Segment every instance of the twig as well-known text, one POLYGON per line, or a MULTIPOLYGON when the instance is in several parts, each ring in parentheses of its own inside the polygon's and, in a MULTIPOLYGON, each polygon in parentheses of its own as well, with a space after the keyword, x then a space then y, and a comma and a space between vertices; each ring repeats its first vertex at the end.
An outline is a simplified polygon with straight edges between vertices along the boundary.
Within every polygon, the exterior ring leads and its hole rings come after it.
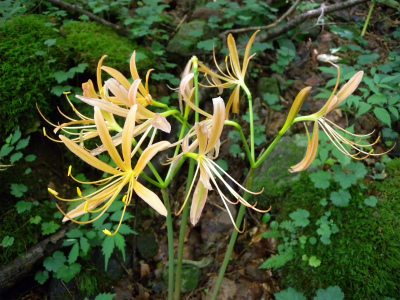
POLYGON ((333 12, 351 7, 360 4, 361 4, 366 2, 370 0, 347 0, 349 1, 337 3, 337 4, 326 6, 314 10, 311 10, 290 21, 284 25, 273 29, 266 32, 267 33, 260 34, 256 37, 256 41, 259 42, 267 41, 277 37, 293 29, 308 19, 320 16, 322 12, 326 15, 333 12))
POLYGON ((240 33, 248 31, 267 30, 273 28, 277 26, 288 16, 292 13, 300 2, 300 0, 296 0, 296 1, 278 20, 273 23, 266 26, 262 26, 250 27, 232 30, 228 30, 223 32, 219 35, 221 39, 225 40, 228 33, 240 33))
POLYGON ((49 2, 57 6, 62 7, 69 11, 75 12, 86 15, 87 16, 94 21, 95 21, 106 26, 111 28, 115 30, 123 35, 128 35, 128 34, 125 28, 121 26, 117 25, 97 16, 94 14, 75 5, 70 4, 60 0, 46 0, 46 2, 49 2))

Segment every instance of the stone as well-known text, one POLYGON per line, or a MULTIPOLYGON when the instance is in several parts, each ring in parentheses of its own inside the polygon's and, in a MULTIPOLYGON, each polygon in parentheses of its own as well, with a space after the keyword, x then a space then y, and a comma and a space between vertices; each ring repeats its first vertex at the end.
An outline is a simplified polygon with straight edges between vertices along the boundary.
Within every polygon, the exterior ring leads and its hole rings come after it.
POLYGON ((199 41, 206 40, 204 34, 198 37, 191 35, 191 32, 201 30, 205 33, 206 31, 206 22, 202 20, 195 20, 185 24, 183 24, 177 33, 170 41, 166 49, 168 52, 178 54, 185 56, 189 56, 195 54, 197 51, 197 45, 199 41))

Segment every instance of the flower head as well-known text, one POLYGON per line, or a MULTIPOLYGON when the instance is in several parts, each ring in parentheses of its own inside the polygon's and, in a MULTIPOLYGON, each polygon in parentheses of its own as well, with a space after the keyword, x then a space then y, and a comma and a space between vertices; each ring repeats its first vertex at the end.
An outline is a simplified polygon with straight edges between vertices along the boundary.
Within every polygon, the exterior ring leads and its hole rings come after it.
MULTIPOLYGON (((353 93, 357 88, 361 81, 363 76, 363 72, 359 70, 336 94, 340 79, 340 68, 336 65, 332 63, 338 70, 338 78, 334 89, 330 97, 323 107, 317 112, 309 116, 297 118, 297 121, 306 120, 314 120, 313 135, 311 139, 307 130, 308 141, 309 141, 305 157, 301 162, 291 167, 288 171, 295 172, 304 171, 309 167, 315 158, 318 150, 319 134, 319 128, 321 128, 326 134, 334 146, 342 153, 355 159, 362 160, 372 155, 375 156, 382 155, 390 151, 379 154, 374 154, 373 150, 367 151, 363 148, 374 146, 379 140, 379 137, 373 144, 365 144, 362 142, 364 138, 370 137, 372 133, 364 135, 360 135, 349 132, 326 118, 326 115, 335 109, 353 93), (343 132, 356 138, 356 141, 350 140, 336 131, 335 128, 343 132), (347 148, 349 147, 358 153, 352 154, 347 148), (363 154, 365 156, 358 157, 363 154)), ((298 94, 303 93, 301 99, 303 99, 308 93, 310 88, 305 88, 298 94)), ((292 121, 296 123, 296 119, 292 121)))
POLYGON ((243 88, 248 95, 249 91, 245 83, 245 77, 249 62, 254 55, 250 55, 250 50, 256 36, 259 31, 256 31, 252 36, 247 44, 243 60, 243 66, 240 65, 239 57, 235 41, 232 35, 229 34, 227 41, 229 52, 229 57, 226 58, 226 72, 224 72, 219 68, 214 52, 214 60, 217 68, 220 74, 216 73, 199 61, 199 71, 203 72, 211 77, 211 81, 208 79, 210 87, 216 87, 220 89, 219 94, 221 94, 223 89, 226 88, 235 87, 226 106, 226 115, 228 115, 231 109, 233 113, 239 113, 240 88, 243 88))
MULTIPOLYGON (((113 234, 108 231, 104 231, 107 235, 114 235, 118 230, 123 218, 126 208, 130 204, 134 192, 160 214, 166 216, 167 212, 165 207, 162 202, 156 194, 141 184, 137 179, 148 163, 158 152, 168 147, 170 143, 166 141, 159 142, 148 147, 144 150, 137 162, 136 166, 132 168, 131 163, 131 159, 136 153, 145 139, 143 137, 132 151, 132 140, 135 130, 135 124, 137 109, 137 105, 133 105, 126 118, 122 135, 122 158, 116 148, 108 131, 106 122, 99 108, 95 107, 94 121, 99 133, 99 136, 105 148, 117 167, 114 168, 101 161, 84 149, 63 135, 59 137, 69 149, 72 152, 87 163, 98 169, 111 175, 111 177, 92 182, 82 182, 74 178, 78 182, 84 184, 99 184, 105 186, 87 196, 83 196, 78 188, 78 199, 64 199, 59 197, 56 191, 48 190, 59 199, 66 201, 77 201, 84 200, 84 202, 74 209, 66 214, 64 212, 64 221, 70 220, 79 223, 84 224, 95 221, 104 214, 125 186, 128 186, 127 194, 122 198, 125 204, 123 213, 118 227, 113 234), (73 219, 88 212, 93 213, 102 212, 94 219, 87 222, 79 222, 73 219)), ((72 178, 71 169, 68 173, 72 178)))

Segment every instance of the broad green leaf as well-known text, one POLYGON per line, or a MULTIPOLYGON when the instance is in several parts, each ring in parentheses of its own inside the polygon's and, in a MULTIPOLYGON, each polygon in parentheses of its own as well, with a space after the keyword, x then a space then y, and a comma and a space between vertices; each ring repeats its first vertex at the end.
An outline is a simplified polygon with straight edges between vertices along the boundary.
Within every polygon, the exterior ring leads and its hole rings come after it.
POLYGON ((102 252, 104 256, 105 260, 105 271, 107 271, 108 265, 109 260, 114 250, 115 246, 115 240, 113 236, 106 236, 102 244, 102 252))
POLYGON ((2 247, 5 248, 9 247, 13 245, 15 239, 13 238, 15 237, 9 236, 8 235, 4 237, 2 241, 2 247))
POLYGON ((373 106, 369 104, 364 102, 360 102, 359 105, 359 107, 358 112, 356 117, 358 118, 364 114, 370 111, 372 107, 373 106))
POLYGON ((12 164, 20 160, 23 156, 24 155, 20 152, 17 152, 13 154, 10 158, 10 160, 11 164, 12 164))
POLYGON ((19 140, 19 141, 16 147, 16 150, 19 150, 24 148, 28 146, 30 140, 30 136, 29 136, 25 139, 23 139, 19 140))
POLYGON ((367 102, 372 105, 378 105, 382 107, 383 106, 387 104, 387 96, 383 94, 375 94, 371 96, 367 99, 367 102))
POLYGON ((50 271, 57 272, 64 264, 67 260, 63 252, 59 251, 55 251, 52 257, 48 257, 44 260, 43 265, 48 271, 50 271))
POLYGON ((309 259, 309 265, 312 267, 316 267, 320 266, 321 262, 322 261, 315 256, 311 256, 309 259))
POLYGON ((391 127, 391 119, 390 115, 386 109, 379 107, 375 107, 374 109, 374 113, 377 118, 384 124, 389 125, 387 126, 391 127))
POLYGON ((340 170, 336 170, 334 173, 334 181, 338 182, 342 188, 342 189, 346 189, 353 185, 355 185, 357 182, 357 178, 354 174, 350 173, 346 173, 340 170))
POLYGON ((49 274, 47 270, 43 270, 45 271, 38 271, 35 275, 35 279, 38 283, 43 285, 48 279, 49 278, 49 274))
POLYGON ((344 294, 338 286, 331 286, 326 289, 327 290, 321 289, 318 290, 316 296, 312 299, 315 300, 343 300, 345 295, 344 294))
POLYGON ((24 173, 25 175, 29 175, 32 171, 32 169, 31 168, 27 168, 24 173))
POLYGON ((4 144, 6 145, 3 145, 0 151, 0 157, 6 157, 14 148, 14 146, 10 146, 9 144, 4 144))
POLYGON ((67 282, 71 281, 81 270, 81 266, 79 263, 75 263, 69 266, 65 265, 61 266, 57 272, 56 271, 55 277, 64 281, 67 282))
POLYGON ((311 237, 309 238, 309 242, 311 245, 315 245, 317 243, 317 239, 315 237, 311 237))
POLYGON ((77 243, 75 243, 71 249, 68 258, 68 262, 70 265, 76 262, 77 259, 79 255, 79 244, 77 243))
MULTIPOLYGON (((28 190, 27 186, 23 184, 11 184, 11 194, 18 198, 21 198, 28 190)), ((18 213, 24 212, 26 210, 30 210, 31 206, 32 208, 32 203, 30 202, 21 201, 17 203, 16 208, 17 206, 18 213), (29 209, 25 209, 21 207, 25 207, 29 206, 29 209), (19 204, 18 206, 18 203, 20 203, 23 202, 27 204, 19 204), (22 208, 21 209, 21 211, 20 211, 18 207, 22 208)))
POLYGON ((81 230, 77 228, 70 230, 66 235, 67 237, 72 239, 73 238, 79 238, 83 236, 83 234, 81 230))
POLYGON ((366 65, 374 63, 380 56, 379 54, 370 54, 366 55, 362 55, 358 56, 358 64, 364 66, 362 65, 366 65))
POLYGON ((331 174, 328 172, 320 170, 318 170, 318 171, 309 175, 310 178, 316 188, 326 189, 329 188, 330 184, 331 174))
POLYGON ((274 295, 276 300, 307 300, 307 298, 301 293, 290 287, 289 288, 282 291, 274 295))
POLYGON ((87 238, 85 237, 81 237, 80 240, 80 247, 82 251, 86 254, 88 251, 90 247, 90 245, 87 238))
POLYGON ((290 218, 295 222, 295 226, 301 227, 305 227, 311 222, 307 219, 310 215, 310 214, 307 210, 303 209, 297 209, 297 210, 289 215, 290 218))
POLYGON ((375 207, 378 202, 378 200, 375 196, 371 196, 369 197, 364 200, 364 204, 371 207, 375 207))
POLYGON ((262 222, 265 224, 269 222, 271 218, 271 215, 269 213, 265 213, 262 218, 262 222))
POLYGON ((21 138, 22 134, 19 128, 19 126, 15 131, 12 136, 11 143, 9 144, 13 145, 14 144, 21 138))
POLYGON ((42 220, 41 216, 40 216, 36 215, 38 216, 32 217, 30 219, 30 223, 33 224, 40 224, 40 223, 42 220))
POLYGON ((269 238, 278 238, 282 237, 282 235, 279 231, 275 230, 273 230, 269 231, 263 232, 261 236, 266 239, 269 238))
POLYGON ((98 295, 97 295, 95 299, 96 300, 113 300, 116 295, 117 294, 103 293, 98 295))
POLYGON ((363 179, 368 172, 367 169, 363 163, 355 161, 352 161, 347 167, 348 170, 352 172, 354 172, 354 174, 357 178, 358 179, 363 179))
POLYGON ((36 155, 31 154, 29 155, 28 155, 25 157, 25 161, 28 162, 32 162, 36 160, 36 155))
POLYGON ((57 40, 58 39, 49 39, 45 41, 44 40, 44 44, 49 47, 50 47, 56 44, 57 40))
POLYGON ((346 190, 342 189, 340 189, 339 192, 332 192, 330 195, 330 199, 335 206, 342 207, 347 207, 351 198, 351 197, 350 193, 346 190))
POLYGON ((42 223, 42 234, 44 235, 48 235, 56 232, 60 227, 60 225, 55 223, 54 221, 49 221, 51 222, 46 222, 42 223))

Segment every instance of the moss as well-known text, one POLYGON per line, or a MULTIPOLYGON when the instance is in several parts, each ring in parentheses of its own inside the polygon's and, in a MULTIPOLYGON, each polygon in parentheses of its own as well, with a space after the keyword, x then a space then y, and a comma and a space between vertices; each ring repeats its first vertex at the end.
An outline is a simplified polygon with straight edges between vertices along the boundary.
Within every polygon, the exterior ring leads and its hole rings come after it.
POLYGON ((315 189, 307 174, 302 175, 300 181, 293 183, 291 191, 282 203, 282 214, 281 219, 287 219, 289 214, 298 208, 307 209, 310 213, 310 225, 305 228, 302 234, 317 237, 315 222, 327 211, 331 212, 331 219, 339 227, 339 232, 331 236, 332 244, 327 246, 319 242, 313 246, 308 243, 305 249, 295 248, 296 258, 282 269, 285 284, 301 291, 308 296, 312 296, 320 288, 338 285, 349 299, 381 299, 385 296, 390 297, 397 297, 400 290, 400 236, 398 229, 400 225, 400 203, 399 199, 400 187, 398 180, 400 173, 400 164, 398 160, 387 167, 388 179, 384 182, 375 184, 375 188, 379 193, 380 201, 375 208, 364 205, 365 193, 358 185, 351 189, 352 198, 348 207, 342 208, 333 206, 323 207, 317 204, 322 197, 329 198, 329 194, 338 188, 334 185, 328 190, 315 189), (317 256, 322 262, 320 267, 315 268, 311 267, 300 258, 305 253, 317 256))
POLYGON ((35 105, 37 102, 43 112, 47 113, 56 106, 51 103, 54 96, 50 95, 50 88, 57 83, 51 75, 56 71, 64 69, 66 64, 65 53, 63 49, 62 40, 58 38, 58 33, 44 24, 48 21, 47 17, 38 15, 30 15, 28 16, 23 16, 7 21, 0 29, 0 55, 1 59, 0 76, 0 107, 1 107, 0 138, 4 140, 7 132, 13 129, 14 126, 18 124, 24 130, 31 128, 39 118, 35 105), (51 47, 46 46, 44 42, 49 39, 57 39, 57 43, 51 47))
MULTIPOLYGON (((129 67, 129 60, 134 50, 147 56, 147 59, 140 60, 137 65, 139 71, 146 72, 154 65, 154 59, 152 54, 147 50, 137 45, 127 38, 121 37, 114 31, 97 23, 91 22, 71 22, 61 28, 61 33, 64 35, 71 52, 74 53, 74 60, 76 64, 83 63, 89 63, 88 69, 95 73, 99 59, 104 55, 108 55, 104 65, 113 67, 117 69, 126 76, 130 74, 129 67)), ((142 77, 146 74, 140 74, 142 77)))

